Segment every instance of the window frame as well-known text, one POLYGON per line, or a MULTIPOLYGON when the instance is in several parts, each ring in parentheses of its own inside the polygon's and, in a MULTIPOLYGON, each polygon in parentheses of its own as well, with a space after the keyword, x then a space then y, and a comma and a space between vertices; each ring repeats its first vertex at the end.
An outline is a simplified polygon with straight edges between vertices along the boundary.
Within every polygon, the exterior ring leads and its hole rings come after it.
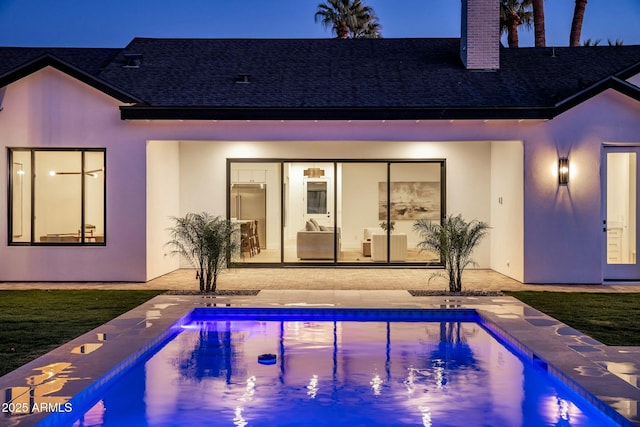
MULTIPOLYGON (((285 175, 285 164, 306 163, 316 166, 325 163, 332 163, 333 177, 337 177, 338 164, 377 164, 384 165, 385 169, 387 188, 387 197, 390 198, 390 188, 392 180, 392 166, 403 164, 431 164, 438 165, 439 169, 440 197, 440 224, 447 215, 447 158, 441 157, 406 158, 395 158, 391 159, 375 158, 366 159, 356 158, 300 158, 296 157, 288 158, 265 158, 261 157, 249 158, 239 158, 227 157, 226 162, 226 218, 231 220, 231 197, 232 169, 234 164, 270 163, 279 164, 280 194, 280 231, 280 261, 260 261, 256 262, 230 261, 229 265, 242 268, 264 268, 296 266, 331 267, 355 267, 370 268, 395 266, 411 268, 425 265, 424 261, 390 261, 390 251, 387 247, 387 261, 376 263, 372 263, 356 261, 342 261, 338 259, 337 246, 334 246, 334 259, 320 262, 314 261, 293 261, 287 259, 285 244, 285 231, 288 224, 289 201, 287 189, 288 185, 285 175)), ((334 179, 333 184, 328 187, 328 203, 333 204, 330 210, 338 212, 338 180, 334 179)), ((334 236, 337 240, 338 216, 334 215, 333 222, 334 236)), ((427 267, 442 267, 444 263, 440 260, 436 262, 426 262, 427 267)), ((387 209, 387 221, 390 217, 390 211, 387 209)), ((387 245, 390 245, 390 239, 387 239, 387 245)), ((306 183, 304 193, 306 196, 306 183)))
POLYGON ((7 245, 15 246, 106 246, 107 242, 107 156, 106 148, 93 147, 89 148, 75 147, 7 147, 7 245), (103 210, 102 214, 104 231, 102 241, 87 241, 86 236, 86 187, 85 178, 81 179, 80 202, 80 230, 78 242, 57 241, 47 242, 38 241, 35 235, 35 208, 36 204, 35 189, 36 185, 35 174, 36 152, 56 152, 81 153, 81 170, 85 171, 85 154, 91 152, 102 153, 103 157, 103 210), (14 156, 15 152, 29 152, 30 164, 30 182, 24 196, 25 200, 29 197, 31 209, 30 216, 24 227, 30 230, 30 241, 14 241, 13 230, 14 217, 13 198, 13 170, 14 156))

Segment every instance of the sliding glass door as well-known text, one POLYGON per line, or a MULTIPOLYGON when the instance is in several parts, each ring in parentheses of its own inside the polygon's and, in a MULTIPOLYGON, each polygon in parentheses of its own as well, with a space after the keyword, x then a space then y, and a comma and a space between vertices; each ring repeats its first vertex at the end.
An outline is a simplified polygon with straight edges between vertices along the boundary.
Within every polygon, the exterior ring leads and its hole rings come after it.
POLYGON ((229 160, 229 217, 243 227, 242 236, 243 249, 235 259, 236 263, 332 265, 436 264, 440 262, 438 255, 419 249, 420 236, 413 229, 417 219, 440 223, 445 211, 444 200, 444 160, 389 161, 385 160, 343 160, 339 161, 315 160, 281 160, 261 161, 229 160), (260 243, 246 244, 256 240, 260 243))

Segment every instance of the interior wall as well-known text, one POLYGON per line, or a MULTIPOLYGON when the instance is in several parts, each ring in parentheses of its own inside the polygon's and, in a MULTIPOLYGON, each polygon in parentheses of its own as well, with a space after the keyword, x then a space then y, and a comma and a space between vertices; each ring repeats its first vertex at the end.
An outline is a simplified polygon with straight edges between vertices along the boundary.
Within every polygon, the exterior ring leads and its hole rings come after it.
POLYGON ((170 239, 169 228, 173 227, 176 223, 170 218, 180 216, 179 203, 179 143, 175 141, 149 141, 147 145, 147 194, 146 198, 147 206, 146 237, 147 245, 147 280, 166 274, 180 267, 180 257, 171 254, 171 248, 165 245, 170 239))
POLYGON ((492 142, 491 147, 491 228, 490 232, 491 240, 491 269, 520 281, 524 281, 524 218, 523 214, 524 206, 523 181, 524 177, 523 147, 521 142, 492 142))
POLYGON ((378 182, 386 182, 387 168, 385 163, 343 163, 342 168, 342 178, 341 182, 342 196, 341 222, 342 226, 342 248, 347 249, 361 249, 364 233, 363 226, 375 228, 379 226, 378 212, 379 208, 378 193, 378 182))

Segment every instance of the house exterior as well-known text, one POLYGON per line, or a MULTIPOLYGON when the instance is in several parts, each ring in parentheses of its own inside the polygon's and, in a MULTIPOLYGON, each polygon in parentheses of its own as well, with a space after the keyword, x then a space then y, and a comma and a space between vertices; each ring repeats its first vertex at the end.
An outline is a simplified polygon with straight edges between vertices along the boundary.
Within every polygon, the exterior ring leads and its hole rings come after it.
POLYGON ((640 280, 637 258, 638 224, 638 154, 640 150, 640 46, 561 47, 505 49, 498 43, 497 0, 464 0, 461 39, 298 40, 284 39, 135 39, 123 49, 16 48, 0 47, 0 141, 6 161, 0 163, 6 184, 1 186, 0 281, 146 281, 181 267, 165 246, 172 217, 204 211, 230 218, 239 225, 241 249, 233 261, 246 266, 420 266, 439 263, 437 257, 418 249, 413 223, 420 218, 437 221, 450 213, 488 222, 492 230, 473 255, 478 265, 527 283, 614 283, 640 280), (394 222, 394 233, 380 229, 380 223, 394 222))

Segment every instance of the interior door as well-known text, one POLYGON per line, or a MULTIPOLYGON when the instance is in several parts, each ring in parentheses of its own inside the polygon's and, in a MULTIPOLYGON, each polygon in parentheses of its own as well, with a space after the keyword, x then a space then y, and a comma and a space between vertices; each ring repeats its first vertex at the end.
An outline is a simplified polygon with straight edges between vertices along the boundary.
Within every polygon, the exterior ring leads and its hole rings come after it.
POLYGON ((604 281, 631 281, 640 280, 640 268, 637 255, 638 229, 638 159, 640 151, 640 147, 605 147, 602 161, 603 169, 602 173, 603 215, 603 276, 604 281))

